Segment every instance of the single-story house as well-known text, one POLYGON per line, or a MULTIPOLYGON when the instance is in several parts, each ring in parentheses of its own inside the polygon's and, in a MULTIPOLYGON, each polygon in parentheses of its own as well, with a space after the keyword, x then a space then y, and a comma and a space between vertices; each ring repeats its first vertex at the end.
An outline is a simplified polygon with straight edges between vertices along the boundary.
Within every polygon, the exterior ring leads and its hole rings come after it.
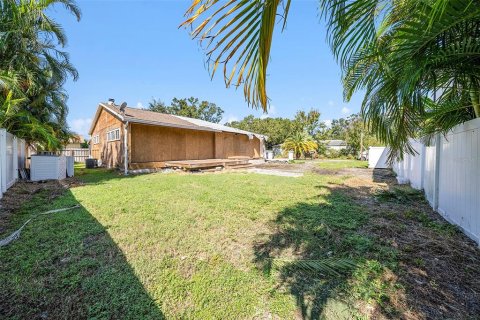
POLYGON ((326 145, 327 150, 334 150, 339 151, 347 148, 347 144, 346 141, 342 140, 326 140, 320 142, 326 145))
POLYGON ((95 114, 89 133, 91 137, 90 149, 92 158, 98 159, 101 164, 107 167, 120 167, 125 169, 164 168, 166 161, 185 160, 232 159, 236 157, 247 158, 263 158, 264 151, 265 136, 201 120, 156 112, 141 109, 115 105, 111 99, 108 103, 100 103, 95 114))

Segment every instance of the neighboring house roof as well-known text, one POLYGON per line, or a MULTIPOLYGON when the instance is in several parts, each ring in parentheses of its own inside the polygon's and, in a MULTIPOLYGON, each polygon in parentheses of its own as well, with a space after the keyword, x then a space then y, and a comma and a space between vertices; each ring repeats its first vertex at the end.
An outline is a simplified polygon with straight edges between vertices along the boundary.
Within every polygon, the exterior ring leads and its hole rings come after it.
POLYGON ((78 134, 73 134, 71 138, 68 141, 69 145, 70 144, 82 143, 84 141, 82 136, 78 134))
POLYGON ((343 140, 326 140, 321 142, 328 146, 326 147, 343 146, 347 146, 347 143, 343 140))
POLYGON ((126 107, 123 115, 117 105, 109 105, 106 103, 100 103, 92 123, 89 133, 91 135, 102 109, 104 109, 119 119, 124 122, 140 123, 144 124, 189 129, 194 130, 220 132, 228 132, 247 135, 251 137, 255 136, 260 139, 266 139, 266 136, 214 123, 203 120, 167 114, 141 109, 126 107))

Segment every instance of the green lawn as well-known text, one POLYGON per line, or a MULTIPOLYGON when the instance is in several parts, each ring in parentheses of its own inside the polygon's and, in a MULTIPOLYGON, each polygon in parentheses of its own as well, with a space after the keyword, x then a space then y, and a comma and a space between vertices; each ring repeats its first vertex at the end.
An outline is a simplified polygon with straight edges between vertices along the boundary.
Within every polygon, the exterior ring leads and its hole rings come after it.
POLYGON ((368 168, 368 161, 350 160, 322 160, 317 162, 319 167, 325 169, 333 169, 331 170, 350 168, 368 168))
POLYGON ((326 317, 332 319, 358 317, 358 306, 382 303, 391 288, 382 278, 385 270, 396 268, 396 249, 381 245, 375 239, 357 232, 368 220, 368 213, 353 203, 347 195, 333 187, 342 182, 341 177, 315 175, 293 178, 240 173, 202 174, 152 174, 124 177, 101 169, 85 170, 77 167, 77 174, 87 185, 65 190, 65 195, 50 201, 47 194, 41 193, 14 217, 5 235, 19 227, 26 219, 46 210, 80 204, 82 209, 40 216, 24 229, 20 239, 0 250, 0 309, 5 317, 11 319, 47 318, 52 319, 75 318, 110 319, 242 319, 278 317, 284 319, 326 317), (325 274, 299 267, 296 261, 314 260, 327 258, 349 258, 358 265, 343 275, 325 274))

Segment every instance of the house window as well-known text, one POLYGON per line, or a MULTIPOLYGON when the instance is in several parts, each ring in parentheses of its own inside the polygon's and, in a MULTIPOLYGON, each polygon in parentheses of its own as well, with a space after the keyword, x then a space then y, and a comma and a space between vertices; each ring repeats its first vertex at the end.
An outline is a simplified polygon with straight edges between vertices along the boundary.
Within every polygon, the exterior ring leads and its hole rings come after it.
POLYGON ((107 141, 113 141, 120 140, 120 129, 118 128, 107 132, 107 141))
POLYGON ((98 135, 94 135, 92 138, 93 144, 98 144, 99 142, 99 135, 97 134, 98 135))

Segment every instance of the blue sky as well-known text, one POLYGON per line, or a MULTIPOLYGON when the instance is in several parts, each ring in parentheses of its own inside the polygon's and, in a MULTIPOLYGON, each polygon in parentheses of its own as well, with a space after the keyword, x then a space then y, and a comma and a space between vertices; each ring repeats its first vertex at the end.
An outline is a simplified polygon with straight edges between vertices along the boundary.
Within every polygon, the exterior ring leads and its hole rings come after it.
MULTIPOLYGON (((178 28, 191 1, 173 0, 139 1, 81 1, 77 1, 82 10, 82 20, 78 22, 60 7, 49 13, 64 27, 69 39, 67 50, 80 74, 78 82, 69 81, 65 86, 69 96, 69 123, 72 129, 82 134, 86 134, 98 103, 112 97, 119 103, 125 101, 131 106, 146 107, 153 97, 169 103, 173 97, 183 98, 192 96, 213 102, 225 110, 224 121, 240 119, 249 114, 261 116, 262 111, 249 108, 245 102, 242 90, 226 89, 220 74, 211 81, 205 65, 205 57, 197 42, 190 39, 187 30, 178 28)), ((325 27, 318 15, 317 0, 294 0, 290 12, 287 28, 283 33, 277 32, 272 45, 267 88, 271 102, 270 116, 292 117, 298 109, 308 110, 313 107, 322 113, 321 120, 327 120, 343 117, 359 110, 361 97, 356 97, 348 104, 343 102, 339 67, 335 62, 326 43, 325 27)))

